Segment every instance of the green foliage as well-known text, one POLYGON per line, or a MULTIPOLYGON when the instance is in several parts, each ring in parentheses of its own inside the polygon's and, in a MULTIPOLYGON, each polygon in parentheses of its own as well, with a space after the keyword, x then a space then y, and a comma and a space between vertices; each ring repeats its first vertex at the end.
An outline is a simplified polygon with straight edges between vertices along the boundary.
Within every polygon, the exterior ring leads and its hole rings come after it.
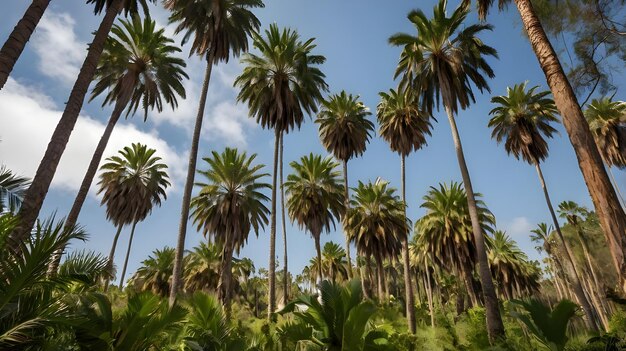
POLYGON ((19 176, 15 174, 4 166, 0 166, 0 214, 7 210, 11 212, 16 212, 18 211, 25 192, 30 183, 29 179, 19 176))
POLYGON ((572 302, 567 300, 561 300, 557 305, 552 308, 535 299, 531 299, 526 301, 516 300, 511 301, 520 309, 511 311, 511 315, 521 321, 538 341, 548 350, 557 351, 564 350, 568 337, 566 333, 569 322, 575 316, 579 306, 572 302))

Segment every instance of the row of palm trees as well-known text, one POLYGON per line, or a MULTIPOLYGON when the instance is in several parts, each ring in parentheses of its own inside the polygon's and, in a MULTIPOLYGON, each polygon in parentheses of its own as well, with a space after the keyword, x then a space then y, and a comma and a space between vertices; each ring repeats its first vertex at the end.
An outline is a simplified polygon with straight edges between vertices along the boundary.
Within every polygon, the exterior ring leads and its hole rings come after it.
MULTIPOLYGON (((274 128, 276 139, 270 217, 269 311, 275 306, 275 272, 276 198, 279 145, 282 135, 301 125, 305 113, 314 113, 327 87, 318 65, 324 62, 324 57, 313 53, 315 45, 312 39, 302 40, 294 30, 280 30, 275 24, 265 31, 265 38, 258 33, 259 21, 250 10, 264 5, 259 1, 207 1, 167 0, 164 4, 172 13, 170 20, 178 24, 176 32, 183 32, 192 43, 191 53, 207 58, 207 66, 192 143, 187 181, 183 195, 183 206, 172 287, 170 297, 173 302, 179 289, 186 228, 196 163, 199 136, 212 65, 247 51, 247 39, 250 35, 259 54, 247 54, 242 61, 246 67, 235 83, 241 90, 238 99, 248 104, 251 114, 263 127, 274 128)), ((454 118, 459 108, 466 109, 474 99, 473 86, 481 91, 489 89, 486 77, 494 76, 484 57, 497 55, 495 50, 482 42, 476 35, 492 28, 484 23, 462 27, 470 8, 470 1, 464 1, 449 17, 446 11, 447 3, 443 0, 435 9, 431 19, 419 10, 409 13, 409 19, 417 29, 418 35, 395 34, 389 41, 403 48, 396 76, 402 80, 396 91, 420 110, 422 117, 430 117, 436 105, 442 104, 451 125, 469 208, 490 334, 493 338, 504 335, 485 248, 476 202, 454 118)), ((563 117, 564 124, 576 152, 621 280, 626 279, 626 263, 622 257, 626 218, 608 178, 602 160, 570 86, 528 0, 517 0, 516 4, 529 37, 555 97, 555 105, 563 117)), ((95 5, 95 13, 106 11, 68 101, 67 105, 25 198, 20 213, 20 225, 12 232, 17 241, 24 239, 34 224, 59 161, 77 118, 90 82, 101 66, 97 64, 108 42, 107 38, 117 15, 122 11, 135 16, 139 7, 147 14, 147 2, 130 0, 88 0, 95 5)), ((123 106, 134 77, 140 74, 131 54, 129 66, 123 67, 129 74, 115 75, 103 80, 114 87, 112 97, 104 102, 123 106)), ((145 92, 139 87, 135 93, 160 106, 160 99, 151 100, 155 91, 145 92)), ((492 1, 479 1, 479 15, 485 16, 492 1)), ((170 97, 183 94, 173 87, 156 95, 170 97)), ((147 77, 152 88, 161 81, 152 80, 154 71, 147 71, 140 81, 147 77)), ((173 68, 174 83, 183 79, 183 74, 173 68)), ((405 266, 408 258, 406 239, 403 244, 405 266)), ((126 27, 137 27, 138 20, 134 19, 126 27)), ((172 65, 180 67, 183 63, 171 61, 172 65)), ((142 28, 149 28, 145 19, 142 28)), ((123 36, 113 33, 123 42, 123 36)), ((33 16, 30 8, 26 15, 33 16)))

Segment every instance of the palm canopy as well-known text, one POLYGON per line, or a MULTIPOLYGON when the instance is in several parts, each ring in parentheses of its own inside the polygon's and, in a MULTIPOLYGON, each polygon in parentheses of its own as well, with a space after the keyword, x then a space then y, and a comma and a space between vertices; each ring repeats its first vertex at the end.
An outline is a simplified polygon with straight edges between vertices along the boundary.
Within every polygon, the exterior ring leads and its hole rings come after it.
POLYGON ((529 294, 538 290, 539 286, 540 270, 537 266, 531 263, 525 253, 521 251, 517 243, 508 236, 505 232, 497 230, 486 241, 489 261, 493 277, 497 283, 500 294, 509 298, 519 297, 523 294, 529 294))
POLYGON ((199 290, 215 290, 218 284, 220 263, 222 250, 221 246, 205 242, 201 242, 198 246, 194 247, 192 251, 188 252, 185 258, 184 271, 184 290, 188 292, 199 290))
POLYGON ((319 132, 322 143, 327 150, 332 153, 338 160, 347 161, 353 157, 362 155, 365 151, 366 145, 369 141, 371 137, 371 133, 374 129, 374 125, 367 117, 372 114, 367 107, 360 101, 358 95, 354 96, 343 91, 339 93, 331 95, 329 98, 321 102, 322 107, 315 122, 319 125, 319 132))
POLYGON ((264 7, 263 1, 257 0, 163 0, 164 7, 171 12, 169 19, 170 23, 177 23, 175 33, 184 32, 183 43, 187 42, 192 39, 190 51, 190 56, 194 54, 209 57, 209 50, 213 50, 213 62, 221 61, 228 62, 231 54, 235 57, 248 50, 248 37, 257 31, 260 25, 260 21, 251 10, 264 7))
POLYGON ((455 115, 459 108, 466 109, 475 99, 472 84, 481 91, 490 91, 485 75, 491 79, 495 74, 484 57, 488 56, 497 57, 497 50, 483 43, 476 35, 487 30, 492 30, 493 26, 486 24, 477 24, 461 27, 470 11, 470 1, 464 1, 448 16, 446 12, 447 0, 442 0, 434 7, 432 19, 428 19, 420 9, 410 11, 408 18, 417 30, 417 35, 402 33, 393 35, 389 40, 392 45, 404 47, 395 74, 402 77, 403 84, 410 85, 419 93, 422 109, 430 114, 440 102, 455 115))
POLYGON ((322 231, 329 231, 335 227, 335 222, 344 212, 344 188, 342 181, 341 174, 338 170, 338 163, 330 157, 323 158, 319 155, 312 154, 301 157, 300 162, 294 161, 290 163, 294 173, 288 175, 285 185, 287 196, 287 208, 290 218, 298 224, 300 228, 306 228, 314 238, 318 239, 322 231))
POLYGON ((377 107, 377 112, 378 122, 380 126, 379 133, 386 142, 390 144, 390 148, 394 151, 404 156, 427 145, 426 136, 430 136, 432 126, 429 115, 421 110, 420 111, 418 98, 412 89, 400 86, 398 90, 390 89, 388 93, 383 91, 379 93, 381 100, 377 107))
POLYGON ((172 44, 173 40, 165 36, 164 29, 156 30, 156 22, 147 17, 143 21, 137 16, 133 16, 132 20, 120 20, 121 25, 114 25, 108 38, 95 74, 96 83, 92 91, 90 101, 105 92, 104 105, 117 102, 128 105, 126 116, 133 114, 141 107, 144 111, 145 120, 149 109, 163 110, 163 101, 174 109, 178 106, 177 95, 184 99, 186 95, 182 82, 187 76, 183 69, 187 65, 181 58, 174 56, 182 50, 172 44))
POLYGON ((401 252, 403 239, 407 234, 410 224, 404 213, 405 205, 396 193, 396 189, 389 187, 386 181, 379 180, 374 183, 370 182, 366 184, 359 181, 358 187, 353 188, 354 193, 351 202, 351 206, 347 215, 347 230, 350 241, 355 243, 359 251, 364 255, 380 258, 394 258, 401 252))
POLYGON ((175 250, 169 247, 165 247, 162 249, 155 249, 147 259, 142 262, 140 267, 129 281, 129 285, 133 286, 139 291, 151 291, 155 294, 162 296, 167 296, 170 288, 170 278, 172 274, 175 250))
POLYGON ((338 275, 342 279, 348 279, 348 272, 347 268, 348 262, 346 258, 346 251, 339 245, 331 241, 326 243, 325 244, 322 251, 322 269, 328 277, 329 276, 333 281, 338 275))
POLYGON ((583 221, 585 221, 587 217, 590 213, 588 209, 584 207, 579 205, 573 201, 562 201, 558 207, 559 217, 566 219, 569 223, 575 226, 579 225, 583 221))
POLYGON ((585 115, 604 161, 610 166, 616 166, 620 168, 626 167, 626 102, 622 101, 614 101, 610 98, 605 97, 600 99, 593 99, 585 111, 585 115))
MULTIPOLYGON (((442 267, 449 269, 455 268, 461 270, 469 266, 474 267, 476 249, 472 229, 466 193, 461 184, 453 182, 449 184, 439 184, 439 187, 431 187, 427 194, 423 197, 424 202, 420 206, 426 210, 426 214, 415 223, 415 230, 421 247, 431 254, 435 262, 442 267)), ((479 199, 480 194, 476 194, 479 220, 484 234, 494 232, 495 218, 486 207, 483 201, 479 199)))
POLYGON ((538 85, 527 89, 527 81, 507 88, 507 94, 502 96, 495 96, 490 101, 497 105, 489 113, 492 117, 487 125, 492 128, 492 137, 499 143, 505 140, 505 148, 508 154, 513 154, 517 159, 521 158, 531 164, 536 164, 548 157, 548 145, 545 138, 550 138, 558 131, 550 123, 558 123, 557 110, 554 101, 549 97, 550 91, 542 91, 536 92, 538 85))
POLYGON ((278 132, 288 132, 292 129, 300 127, 304 119, 304 112, 309 114, 317 112, 317 102, 322 100, 322 92, 327 90, 327 85, 324 80, 325 76, 317 66, 325 62, 325 57, 312 53, 316 46, 313 38, 303 41, 297 32, 287 28, 280 30, 276 24, 272 24, 265 32, 265 37, 253 32, 254 47, 258 50, 259 54, 248 53, 241 59, 245 67, 242 73, 235 81, 235 85, 241 89, 237 99, 248 104, 250 116, 256 118, 263 128, 274 129, 278 132))
POLYGON ((553 226, 549 226, 545 223, 539 223, 535 229, 531 230, 530 238, 532 242, 536 243, 540 246, 534 247, 540 252, 544 249, 548 254, 552 254, 551 250, 551 246, 552 240, 550 236, 553 230, 553 226))
POLYGON ((113 156, 106 159, 106 163, 100 167, 101 171, 98 194, 103 193, 101 204, 106 204, 106 215, 116 226, 141 221, 149 215, 155 205, 160 206, 162 199, 166 199, 165 189, 170 185, 166 171, 167 165, 160 162, 162 158, 155 156, 156 150, 139 143, 133 143, 130 147, 128 146, 118 152, 121 156, 113 156))
POLYGON ((236 149, 227 148, 220 154, 213 151, 212 156, 203 160, 209 164, 209 170, 197 172, 206 178, 207 182, 195 184, 201 188, 198 195, 192 199, 191 206, 193 210, 192 215, 194 222, 205 236, 211 236, 217 244, 227 246, 237 252, 246 243, 250 231, 254 230, 256 235, 267 224, 269 211, 266 205, 268 198, 262 191, 271 187, 261 180, 268 174, 260 172, 265 165, 253 165, 256 154, 249 156, 244 152, 240 152, 236 149))
MULTIPOLYGON (((130 14, 133 15, 137 15, 139 8, 141 8, 145 16, 149 16, 149 8, 148 4, 158 2, 155 0, 124 0, 123 5, 124 14, 127 16, 130 14)), ((94 14, 98 15, 104 10, 105 10, 116 0, 87 0, 86 3, 94 5, 94 14)))
POLYGON ((19 210, 24 194, 28 187, 30 182, 30 179, 17 175, 4 166, 0 166, 0 214, 7 210, 13 212, 19 210))

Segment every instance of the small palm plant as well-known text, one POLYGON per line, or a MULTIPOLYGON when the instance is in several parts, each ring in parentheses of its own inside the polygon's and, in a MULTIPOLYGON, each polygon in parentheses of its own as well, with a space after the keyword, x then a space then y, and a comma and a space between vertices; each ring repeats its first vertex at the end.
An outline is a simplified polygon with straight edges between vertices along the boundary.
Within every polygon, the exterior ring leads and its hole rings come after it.
POLYGON ((554 351, 560 351, 564 350, 568 340, 567 331, 568 325, 572 318, 575 317, 578 306, 574 303, 568 300, 562 300, 552 308, 535 299, 525 300, 514 300, 513 302, 517 309, 511 311, 511 315, 515 318, 521 321, 532 334, 547 350, 554 351))
POLYGON ((226 148, 221 154, 214 151, 212 157, 204 158, 210 168, 206 171, 199 171, 206 179, 207 183, 198 183, 200 190, 199 194, 193 198, 191 204, 193 221, 206 237, 210 237, 222 248, 220 274, 218 285, 218 294, 221 301, 228 307, 232 290, 232 259, 234 253, 238 253, 247 241, 250 231, 254 231, 256 235, 268 222, 269 211, 265 204, 269 199, 262 191, 271 187, 261 180, 269 174, 261 173, 264 165, 253 165, 256 154, 249 156, 244 152, 240 152, 236 149, 226 148))
POLYGON ((152 211, 155 205, 160 206, 162 201, 167 198, 165 190, 170 185, 166 171, 167 167, 158 156, 155 156, 156 150, 139 143, 135 143, 119 151, 119 156, 114 156, 107 158, 106 163, 102 165, 99 185, 100 189, 98 194, 103 193, 101 204, 106 205, 106 217, 118 227, 109 256, 109 263, 112 268, 118 239, 123 226, 127 224, 132 224, 130 237, 124 265, 120 279, 120 288, 123 283, 135 229, 137 223, 144 220, 152 211))
POLYGON ((18 211, 22 201, 24 193, 29 185, 30 181, 26 178, 15 174, 4 166, 0 166, 0 214, 8 210, 10 212, 14 212, 18 211))
POLYGON ((185 257, 185 269, 183 277, 183 283, 184 291, 189 292, 193 292, 198 290, 209 291, 216 291, 220 274, 222 248, 218 245, 210 243, 201 242, 200 244, 189 251, 185 257))
MULTIPOLYGON (((340 172, 336 170, 339 164, 329 157, 323 158, 319 155, 310 155, 301 157, 300 162, 295 161, 290 163, 294 173, 290 174, 285 185, 288 198, 287 203, 288 212, 291 219, 298 224, 300 228, 308 230, 315 242, 315 247, 318 261, 322 262, 321 246, 320 241, 322 232, 331 230, 335 225, 335 220, 341 218, 344 212, 344 191, 340 172)), ((318 267, 318 278, 323 277, 321 263, 318 267)))
POLYGON ((322 261, 323 271, 325 271, 328 277, 330 277, 331 281, 336 282, 338 278, 345 281, 348 277, 348 263, 346 259, 346 251, 339 245, 331 241, 325 244, 322 251, 322 261))
POLYGON ((150 291, 157 295, 164 297, 169 293, 170 283, 174 259, 174 249, 169 247, 155 250, 146 260, 142 261, 141 265, 129 281, 129 285, 133 286, 138 291, 150 291))

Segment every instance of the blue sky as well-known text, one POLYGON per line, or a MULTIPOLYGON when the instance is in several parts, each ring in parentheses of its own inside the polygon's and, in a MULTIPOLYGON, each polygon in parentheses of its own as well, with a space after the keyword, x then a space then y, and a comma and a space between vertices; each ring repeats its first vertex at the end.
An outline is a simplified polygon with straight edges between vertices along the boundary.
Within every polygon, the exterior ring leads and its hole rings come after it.
MULTIPOLYGON (((19 173, 32 177, 60 115, 86 51, 86 47, 101 18, 92 15, 92 8, 80 1, 73 5, 60 1, 53 1, 16 67, 8 84, 0 93, 0 162, 19 173)), ((303 38, 316 37, 317 53, 327 56, 327 61, 322 67, 332 94, 341 90, 360 95, 373 112, 378 101, 378 92, 394 88, 393 74, 400 50, 387 44, 388 37, 397 32, 415 33, 405 15, 418 6, 430 15, 434 1, 396 1, 380 2, 357 0, 330 1, 268 0, 265 8, 256 11, 264 29, 271 23, 295 28, 303 38)), ((497 227, 508 232, 533 259, 538 256, 528 238, 529 231, 539 222, 549 222, 549 216, 534 168, 507 155, 491 138, 487 125, 491 94, 477 93, 476 103, 458 115, 457 121, 474 187, 497 218, 497 227)), ((156 149, 168 164, 173 182, 167 201, 142 223, 138 224, 129 265, 131 274, 154 249, 175 245, 178 229, 181 196, 191 135, 204 66, 197 57, 188 58, 187 96, 177 111, 151 112, 145 124, 141 114, 118 123, 106 152, 107 157, 130 143, 140 141, 156 149)), ((214 69, 205 116, 200 152, 201 157, 227 146, 236 147, 259 154, 257 160, 271 169, 273 150, 273 132, 262 129, 247 117, 247 109, 235 100, 237 92, 231 84, 243 67, 235 59, 214 69)), ((111 111, 110 107, 101 108, 102 99, 98 98, 84 106, 45 203, 41 216, 64 216, 71 205, 94 149, 111 111)), ((517 12, 512 9, 503 13, 493 13, 488 20, 496 29, 482 36, 484 41, 498 50, 500 60, 488 59, 497 76, 490 82, 492 94, 503 95, 507 86, 526 81, 546 89, 545 80, 528 42, 522 33, 517 12)), ((461 181, 447 120, 442 111, 435 114, 438 121, 426 148, 407 158, 407 182, 408 214, 413 221, 424 213, 419 205, 428 188, 442 182, 461 181)), ((566 133, 559 124, 560 135, 550 141, 550 156, 542 168, 554 202, 572 200, 593 208, 566 133)), ((391 152, 381 138, 375 136, 363 157, 349 161, 349 183, 383 177, 399 188, 400 172, 399 156, 391 152)), ((72 243, 72 249, 89 249, 108 254, 114 233, 114 226, 107 221, 93 185, 79 220, 91 236, 87 243, 72 243)), ((285 137, 285 164, 310 152, 326 154, 319 141, 316 126, 309 118, 300 130, 285 137)), ((314 253, 313 240, 296 226, 288 226, 289 270, 298 274, 314 253)), ((268 233, 262 231, 256 239, 253 234, 240 255, 251 257, 257 267, 266 267, 268 258, 268 233)), ((4 0, 0 37, 3 41, 28 6, 28 1, 4 0)), ((154 5, 150 14, 162 27, 167 25, 167 13, 154 5)), ((115 263, 122 264, 129 232, 128 228, 119 243, 115 263)), ((205 239, 190 225, 187 237, 187 248, 205 239)), ((324 241, 344 242, 340 229, 322 237, 324 241)), ((625 185, 626 174, 616 171, 619 185, 625 185)), ((277 240, 277 255, 282 259, 282 240, 277 240)), ((624 82, 624 74, 617 71, 614 81, 624 82)), ((624 101, 623 83, 616 97, 624 101)), ((476 14, 472 13, 467 24, 476 21, 476 14)), ((198 168, 207 168, 202 160, 198 168)), ((184 58, 189 48, 183 46, 184 58)), ((166 33, 173 34, 170 25, 166 33)), ((449 8, 459 3, 452 1, 449 8)))

